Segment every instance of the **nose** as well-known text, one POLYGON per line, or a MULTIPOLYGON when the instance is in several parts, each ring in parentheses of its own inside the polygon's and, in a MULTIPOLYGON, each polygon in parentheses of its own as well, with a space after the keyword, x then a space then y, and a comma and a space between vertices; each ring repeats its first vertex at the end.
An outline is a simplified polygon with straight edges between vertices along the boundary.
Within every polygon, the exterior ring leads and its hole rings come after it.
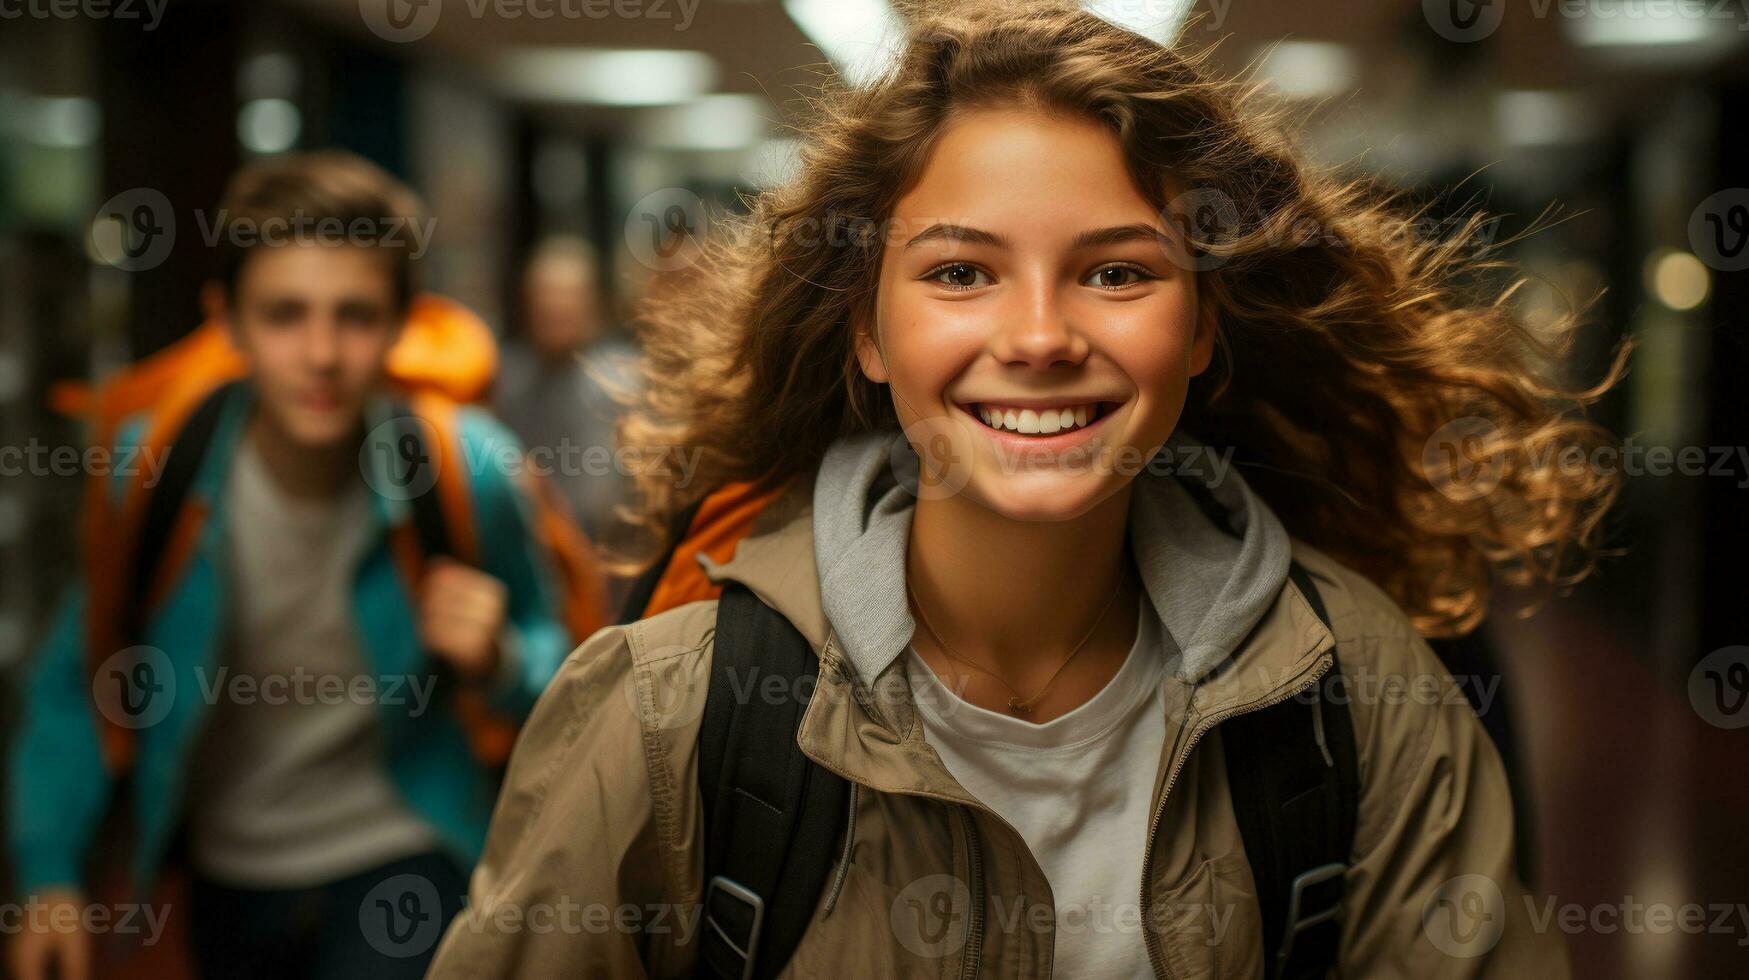
POLYGON ((338 363, 340 351, 340 327, 333 316, 316 314, 312 316, 307 333, 304 351, 309 366, 317 370, 328 370, 338 363))
POLYGON ((996 313, 1002 320, 990 339, 991 353, 1002 363, 1042 368, 1060 364, 1077 365, 1089 356, 1089 342, 1064 311, 1062 298, 1053 284, 1041 281, 1031 286, 1011 292, 1014 301, 996 313))

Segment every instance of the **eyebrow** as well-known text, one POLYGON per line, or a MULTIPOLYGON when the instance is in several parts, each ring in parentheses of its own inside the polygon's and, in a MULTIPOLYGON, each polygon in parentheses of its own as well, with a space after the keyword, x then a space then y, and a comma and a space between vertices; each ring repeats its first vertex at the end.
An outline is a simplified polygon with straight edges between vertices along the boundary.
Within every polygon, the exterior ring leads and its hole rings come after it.
POLYGON ((987 245, 1005 249, 1010 245, 1006 236, 962 225, 937 222, 931 225, 906 242, 905 248, 937 240, 987 245))
MULTIPOLYGON (((1071 251, 1097 246, 1152 240, 1164 247, 1171 247, 1172 241, 1164 232, 1150 225, 1139 223, 1089 230, 1077 234, 1070 244, 1071 251)), ((905 248, 937 240, 962 242, 1006 249, 1011 244, 1004 235, 966 226, 946 223, 935 223, 907 241, 905 248)))
POLYGON ((1071 249, 1075 250, 1095 246, 1118 244, 1136 241, 1153 241, 1164 247, 1170 247, 1173 241, 1161 230, 1145 223, 1135 223, 1087 231, 1078 234, 1071 243, 1071 249))

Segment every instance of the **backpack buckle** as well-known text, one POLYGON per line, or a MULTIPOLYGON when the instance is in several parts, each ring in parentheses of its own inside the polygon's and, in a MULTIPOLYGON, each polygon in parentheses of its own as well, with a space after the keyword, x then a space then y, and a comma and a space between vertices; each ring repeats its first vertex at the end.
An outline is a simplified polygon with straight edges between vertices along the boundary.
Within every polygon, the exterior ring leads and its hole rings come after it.
POLYGON ((765 907, 762 897, 739 883, 722 875, 717 875, 709 882, 704 898, 706 923, 733 954, 742 960, 741 980, 751 980, 765 907), (751 920, 743 943, 737 943, 722 926, 714 913, 714 896, 719 893, 742 902, 751 909, 751 920))
POLYGON ((1289 978, 1297 975, 1290 970, 1297 939, 1301 933, 1340 919, 1345 889, 1342 883, 1349 864, 1337 862, 1315 867, 1297 876, 1292 883, 1287 912, 1287 923, 1273 976, 1289 978), (1336 886, 1317 888, 1331 881, 1337 882, 1336 886))

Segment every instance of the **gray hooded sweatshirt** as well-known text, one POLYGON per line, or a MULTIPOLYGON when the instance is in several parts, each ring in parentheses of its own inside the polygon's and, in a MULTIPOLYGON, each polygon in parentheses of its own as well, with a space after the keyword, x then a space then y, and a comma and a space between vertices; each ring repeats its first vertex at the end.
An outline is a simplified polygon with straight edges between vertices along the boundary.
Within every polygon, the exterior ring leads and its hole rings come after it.
MULTIPOLYGON (((1165 663, 1182 679, 1193 684, 1222 663, 1261 619, 1286 581, 1290 560, 1290 540, 1279 520, 1228 463, 1188 434, 1177 433, 1135 479, 1129 512, 1133 556, 1145 589, 1162 625, 1165 663), (1180 480, 1199 482, 1227 520, 1232 532, 1215 524, 1180 480)), ((916 472, 916 457, 899 432, 878 432, 842 438, 832 443, 823 459, 814 490, 813 529, 823 607, 860 679, 870 685, 907 648, 913 633, 904 573, 914 496, 905 477, 916 472)))

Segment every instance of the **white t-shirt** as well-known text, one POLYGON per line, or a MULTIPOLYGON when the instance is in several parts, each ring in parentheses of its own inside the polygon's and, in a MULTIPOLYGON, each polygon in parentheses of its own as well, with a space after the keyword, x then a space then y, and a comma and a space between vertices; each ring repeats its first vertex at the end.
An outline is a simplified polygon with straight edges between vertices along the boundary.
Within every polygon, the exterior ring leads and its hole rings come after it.
POLYGON ((1053 975, 1078 980, 1125 980, 1152 975, 1140 921, 1141 866, 1151 815, 1152 793, 1165 736, 1164 673, 1157 617, 1148 601, 1139 602, 1137 638, 1120 670, 1098 694, 1069 713, 1041 725, 972 705, 954 694, 912 648, 907 648, 908 673, 928 743, 937 751, 949 772, 972 794, 1015 827, 1046 874, 1057 910, 1053 975))
POLYGON ((372 680, 353 610, 355 569, 374 536, 368 490, 359 482, 333 500, 315 501, 290 496, 276 482, 251 440, 244 439, 227 478, 225 531, 232 581, 224 674, 213 672, 203 682, 217 697, 206 718, 189 780, 190 853, 198 872, 237 888, 309 888, 440 846, 435 832, 408 807, 388 776, 380 717, 384 709, 353 682, 362 676, 372 680))

